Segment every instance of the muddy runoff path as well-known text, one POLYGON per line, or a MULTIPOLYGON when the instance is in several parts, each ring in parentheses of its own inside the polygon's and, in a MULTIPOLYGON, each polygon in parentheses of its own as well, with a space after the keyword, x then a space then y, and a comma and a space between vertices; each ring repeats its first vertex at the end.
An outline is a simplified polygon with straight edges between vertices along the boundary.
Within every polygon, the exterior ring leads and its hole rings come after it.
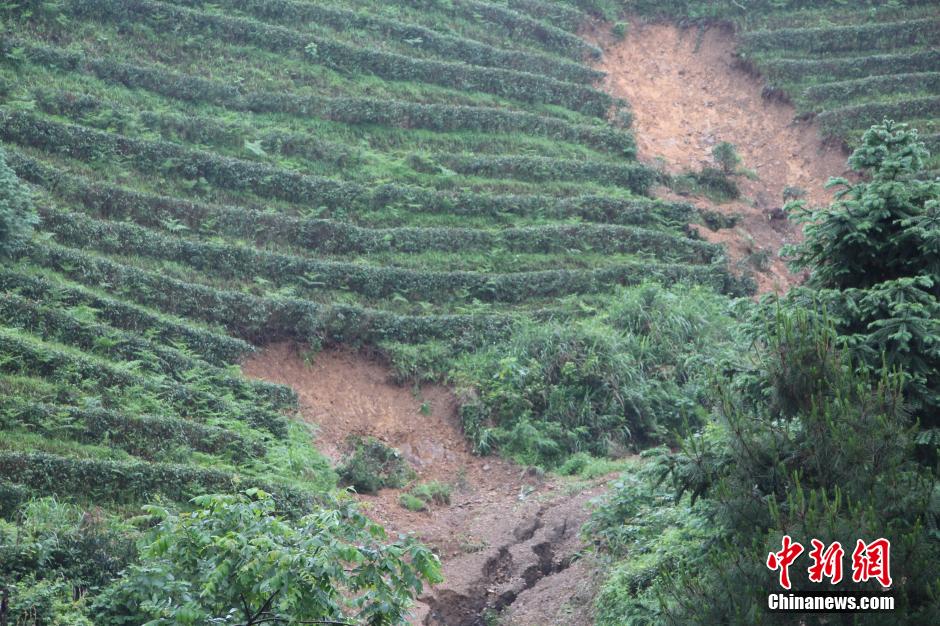
POLYGON ((589 558, 580 558, 584 547, 578 532, 590 513, 590 501, 600 495, 607 478, 588 481, 542 476, 501 459, 473 455, 460 427, 455 396, 450 389, 433 384, 414 388, 391 383, 389 370, 377 361, 351 351, 326 351, 313 355, 290 343, 270 345, 242 364, 245 375, 291 386, 300 396, 300 418, 316 426, 315 444, 336 466, 343 463, 349 435, 371 435, 400 451, 418 475, 415 482, 440 481, 454 487, 450 505, 433 505, 427 512, 412 512, 402 507, 398 500, 404 489, 383 489, 376 495, 358 495, 364 512, 393 535, 411 533, 433 548, 442 559, 445 582, 426 592, 417 605, 410 623, 431 626, 485 626, 487 615, 502 615, 502 624, 541 626, 588 623, 595 569, 589 558))
MULTIPOLYGON (((610 94, 626 99, 632 107, 639 159, 662 167, 671 174, 714 165, 710 151, 722 140, 733 143, 742 158, 741 166, 757 176, 735 176, 742 193, 742 200, 717 205, 703 198, 689 199, 698 206, 741 217, 737 227, 715 232, 700 227, 703 238, 727 245, 733 268, 755 270, 760 292, 783 291, 800 279, 790 273, 777 254, 783 245, 798 242, 802 231, 780 212, 786 187, 800 188, 811 205, 826 206, 832 194, 823 188, 829 177, 846 175, 846 155, 841 147, 825 145, 814 122, 797 120, 794 106, 778 98, 764 98, 764 80, 747 70, 734 55, 735 40, 730 28, 682 29, 668 23, 644 24, 633 20, 623 41, 612 40, 609 25, 596 25, 583 34, 600 45, 605 53, 598 67, 607 73, 603 86, 610 94)), ((676 199, 667 189, 659 189, 659 196, 676 199)))

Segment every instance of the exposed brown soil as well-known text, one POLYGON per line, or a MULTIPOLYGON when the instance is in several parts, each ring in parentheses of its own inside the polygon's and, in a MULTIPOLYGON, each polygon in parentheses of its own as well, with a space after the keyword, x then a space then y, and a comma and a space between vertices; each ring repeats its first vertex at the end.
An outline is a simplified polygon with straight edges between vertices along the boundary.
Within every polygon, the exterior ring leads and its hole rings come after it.
MULTIPOLYGON (((823 187, 829 177, 845 175, 846 156, 841 147, 824 145, 814 122, 796 120, 795 107, 779 99, 762 98, 763 80, 746 70, 734 55, 734 34, 727 28, 684 29, 668 24, 644 24, 633 20, 623 42, 611 39, 609 25, 598 24, 586 35, 604 48, 604 56, 598 67, 608 73, 603 85, 611 94, 627 99, 633 110, 639 157, 643 161, 660 164, 671 174, 712 165, 711 150, 720 141, 733 142, 742 158, 742 167, 757 173, 756 181, 743 176, 735 177, 744 194, 741 201, 716 205, 705 199, 694 199, 695 205, 742 217, 736 228, 714 232, 701 228, 702 237, 727 245, 732 263, 745 268, 763 251, 771 256, 769 267, 755 275, 761 292, 782 291, 797 281, 777 255, 781 246, 800 240, 800 229, 782 216, 783 190, 789 186, 805 189, 808 203, 824 207, 832 197, 823 187)), ((673 198, 665 189, 661 195, 673 198)))
MULTIPOLYGON (((413 533, 442 557, 445 582, 424 595, 417 607, 411 623, 438 626, 482 626, 485 610, 505 611, 504 624, 535 625, 590 623, 586 617, 570 618, 590 608, 585 586, 565 583, 546 592, 545 578, 564 574, 582 547, 578 533, 588 514, 588 502, 600 494, 604 479, 581 485, 558 479, 548 479, 501 459, 473 455, 458 423, 456 398, 448 388, 426 384, 415 390, 389 382, 389 371, 381 364, 349 350, 325 351, 311 356, 289 343, 270 345, 243 363, 245 375, 291 386, 299 395, 301 418, 317 426, 316 445, 335 464, 341 464, 349 435, 371 435, 400 450, 418 474, 417 481, 439 480, 454 486, 450 506, 435 506, 428 512, 409 512, 398 503, 402 489, 386 489, 375 495, 359 495, 365 512, 392 533, 413 533), (550 607, 559 620, 547 620, 537 607, 550 607)), ((577 561, 573 567, 579 581, 586 580, 592 568, 588 561, 577 561)))

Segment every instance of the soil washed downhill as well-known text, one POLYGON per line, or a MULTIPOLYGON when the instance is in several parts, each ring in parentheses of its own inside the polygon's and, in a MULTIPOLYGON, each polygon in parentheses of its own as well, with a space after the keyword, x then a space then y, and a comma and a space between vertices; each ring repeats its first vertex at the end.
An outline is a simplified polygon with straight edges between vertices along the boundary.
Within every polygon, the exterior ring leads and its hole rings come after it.
MULTIPOLYGON (((795 107, 779 99, 763 98, 764 81, 748 71, 734 55, 734 36, 729 28, 684 29, 668 24, 644 24, 632 22, 624 40, 615 42, 609 35, 610 27, 600 25, 585 35, 605 49, 599 68, 606 72, 605 89, 630 103, 640 160, 663 166, 671 174, 713 165, 711 151, 718 142, 727 141, 734 144, 743 160, 741 166, 756 173, 756 180, 737 175, 736 180, 742 191, 741 201, 715 205, 704 199, 694 199, 695 205, 742 216, 737 227, 716 232, 700 228, 703 238, 726 244, 733 264, 745 264, 750 255, 765 253, 769 256, 769 268, 755 274, 761 292, 782 291, 797 281, 777 255, 782 246, 800 239, 800 227, 782 218, 783 192, 789 186, 804 190, 810 205, 826 206, 831 199, 831 192, 823 188, 830 177, 846 175, 846 154, 841 146, 825 145, 814 122, 797 120, 795 107)), ((669 191, 663 190, 661 196, 670 197, 669 191)))

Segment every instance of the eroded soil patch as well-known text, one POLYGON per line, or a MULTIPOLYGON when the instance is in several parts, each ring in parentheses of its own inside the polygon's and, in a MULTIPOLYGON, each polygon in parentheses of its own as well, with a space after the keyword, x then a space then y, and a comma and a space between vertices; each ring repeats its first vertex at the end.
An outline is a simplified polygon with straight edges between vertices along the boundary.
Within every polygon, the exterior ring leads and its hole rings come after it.
POLYGON ((729 214, 741 214, 742 220, 736 228, 716 232, 700 229, 706 240, 727 244, 732 262, 746 266, 757 262, 767 253, 769 268, 756 274, 761 292, 782 290, 797 281, 776 254, 783 245, 799 241, 800 229, 780 215, 785 187, 804 189, 808 203, 821 206, 829 203, 832 194, 823 188, 829 177, 845 175, 846 155, 840 147, 824 145, 815 123, 797 120, 795 107, 785 102, 762 97, 764 81, 743 68, 734 54, 734 34, 726 28, 684 29, 668 24, 645 24, 633 21, 623 42, 611 39, 608 25, 599 25, 588 35, 604 48, 604 56, 598 67, 608 73, 603 85, 611 94, 628 100, 634 112, 634 126, 640 160, 660 164, 671 174, 712 165, 711 151, 719 141, 733 142, 742 158, 742 166, 756 173, 756 181, 740 175, 736 179, 743 193, 741 201, 718 205, 696 198, 694 204, 729 214))
MULTIPOLYGON (((386 366, 352 351, 338 350, 309 354, 293 344, 281 343, 265 348, 242 364, 247 376, 289 385, 299 394, 301 418, 317 426, 316 444, 336 465, 342 462, 348 435, 371 435, 400 450, 418 474, 417 481, 437 480, 453 486, 451 504, 422 512, 407 511, 398 503, 402 489, 385 489, 376 495, 359 495, 365 512, 393 533, 413 533, 442 557, 445 582, 423 596, 411 623, 458 626, 481 624, 486 610, 504 611, 507 625, 589 623, 585 620, 569 622, 572 611, 587 610, 589 603, 583 589, 565 584, 547 594, 558 606, 554 608, 536 595, 550 579, 566 570, 582 547, 577 533, 588 514, 588 502, 602 492, 604 478, 572 488, 569 480, 549 479, 498 458, 474 456, 459 426, 456 398, 448 387, 427 384, 416 389, 391 383, 386 366), (557 623, 547 618, 541 606, 562 616, 557 623), (531 599, 540 606, 526 606, 531 599), (511 616, 518 612, 521 622, 511 616)), ((578 561, 578 568, 588 572, 588 564, 578 561)))

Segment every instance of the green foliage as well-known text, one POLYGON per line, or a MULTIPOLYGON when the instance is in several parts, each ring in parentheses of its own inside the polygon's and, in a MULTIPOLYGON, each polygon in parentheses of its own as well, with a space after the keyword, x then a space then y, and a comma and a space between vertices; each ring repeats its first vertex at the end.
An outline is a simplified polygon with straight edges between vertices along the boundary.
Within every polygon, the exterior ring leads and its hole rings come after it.
POLYGON ((555 466, 580 450, 602 457, 626 445, 631 447, 663 439, 671 431, 698 420, 697 402, 703 383, 694 364, 712 361, 725 349, 723 301, 703 290, 645 284, 619 293, 602 316, 606 323, 594 321, 574 324, 531 324, 518 327, 506 344, 479 352, 458 364, 455 376, 458 382, 475 382, 473 391, 460 406, 465 430, 481 453, 498 451, 525 464, 555 466))
POLYGON ((8 601, 0 611, 2 618, 13 624, 70 624, 74 626, 87 626, 93 623, 83 616, 83 604, 75 600, 83 593, 94 593, 104 586, 135 558, 134 533, 125 525, 96 513, 86 513, 79 508, 49 497, 24 502, 20 507, 16 523, 0 522, 0 591, 8 601))
POLYGON ((611 32, 614 38, 618 40, 623 40, 626 36, 628 31, 629 25, 625 22, 617 22, 612 26, 611 32))
POLYGON ((386 445, 374 437, 353 437, 348 444, 352 453, 348 461, 338 471, 341 480, 361 493, 374 493, 383 488, 398 488, 403 486, 413 477, 414 472, 398 450, 386 445))
POLYGON ((428 504, 445 505, 450 504, 452 488, 451 485, 437 481, 431 481, 419 484, 410 489, 409 494, 423 501, 428 504))
POLYGON ((712 151, 712 156, 715 162, 727 176, 734 173, 741 162, 741 158, 732 142, 723 141, 715 145, 712 151))
MULTIPOLYGON (((369 522, 330 495, 338 480, 302 425, 289 419, 297 400, 289 388, 243 379, 237 364, 257 346, 284 339, 310 345, 359 344, 384 350, 404 383, 460 378, 480 419, 466 422, 504 453, 555 465, 581 450, 616 453, 651 440, 676 441, 669 431, 700 421, 704 365, 726 347, 724 301, 713 292, 746 293, 752 286, 730 274, 721 248, 699 239, 687 226, 698 218, 694 206, 645 197, 661 175, 637 162, 628 106, 595 88, 602 74, 588 64, 600 51, 578 34, 587 13, 616 19, 614 0, 482 0, 309 3, 295 0, 77 0, 65 2, 30 0, 0 7, 6 30, 0 41, 0 136, 10 169, 30 190, 43 226, 0 271, 0 514, 28 550, 14 578, 0 577, 13 591, 6 621, 58 624, 227 623, 298 621, 314 616, 380 624, 395 622, 421 582, 437 579, 436 560, 414 544, 391 544, 369 522), (75 515, 43 534, 22 530, 35 498, 53 494, 75 515), (87 531, 98 545, 59 564, 28 559, 87 531), (153 509, 139 555, 128 549, 137 532, 121 523, 146 501, 181 508, 174 513, 153 509), (491 379, 509 358, 546 362, 524 379, 491 379), (529 410, 527 415, 498 412, 507 397, 529 410), (204 496, 242 492, 260 488, 272 497, 204 496), (108 533, 89 530, 95 525, 76 517, 108 520, 108 533), (620 288, 653 279, 673 287, 620 288), (99 567, 94 581, 74 565, 99 567)), ((364 491, 414 479, 399 453, 367 438, 356 442, 342 473, 364 491)), ((448 484, 413 485, 402 498, 410 506, 443 506, 451 495, 448 484)), ((614 463, 581 454, 565 468, 584 478, 609 472, 614 463)))
MULTIPOLYGON (((612 103, 612 97, 588 86, 571 84, 526 72, 496 68, 482 68, 467 64, 422 59, 349 45, 341 41, 298 33, 292 29, 269 25, 252 19, 207 13, 145 0, 130 5, 112 0, 87 0, 79 5, 78 15, 105 21, 132 22, 151 21, 157 24, 167 20, 173 21, 178 29, 200 35, 223 33, 228 40, 286 54, 303 51, 311 62, 320 63, 337 70, 373 74, 389 80, 410 80, 495 94, 528 102, 542 102, 556 104, 594 116, 602 116, 612 103)), ((559 31, 564 38, 583 43, 577 36, 559 31)))
POLYGON ((805 243, 794 249, 796 268, 813 268, 810 285, 822 291, 822 298, 837 318, 839 333, 847 335, 859 360, 875 370, 886 366, 901 369, 908 379, 906 386, 913 410, 925 428, 940 427, 940 349, 936 339, 940 331, 940 182, 921 179, 928 154, 915 132, 903 125, 888 121, 867 131, 848 163, 868 178, 853 185, 842 179, 832 183, 844 185, 838 196, 838 202, 828 210, 804 212, 801 217, 807 221, 805 243))
POLYGON ((413 512, 420 512, 428 510, 428 501, 418 497, 410 493, 404 493, 400 495, 399 501, 402 507, 413 512))
POLYGON ((156 525, 141 544, 141 561, 96 599, 92 608, 97 623, 106 626, 129 624, 253 624, 327 620, 375 625, 403 623, 412 598, 422 592, 423 584, 440 582, 440 564, 436 556, 410 539, 386 545, 384 531, 346 502, 292 521, 277 514, 274 500, 262 491, 248 491, 246 495, 206 495, 194 499, 195 511, 179 515, 158 507, 146 508, 156 525))
POLYGON ((6 153, 0 148, 0 257, 9 257, 31 238, 33 228, 38 222, 38 218, 32 206, 32 200, 28 190, 6 163, 6 153))
MULTIPOLYGON (((656 451, 649 470, 656 475, 630 491, 616 491, 594 517, 592 532, 606 550, 617 557, 629 549, 630 559, 617 566, 598 599, 599 623, 745 624, 750 622, 828 624, 825 615, 766 612, 767 591, 774 578, 764 565, 767 553, 778 548, 785 533, 804 543, 812 538, 849 546, 858 538, 887 537, 892 543, 891 563, 896 611, 891 615, 856 614, 855 624, 922 624, 940 620, 936 591, 940 584, 934 564, 940 553, 935 534, 939 518, 933 430, 919 433, 911 409, 924 427, 936 424, 929 381, 936 379, 938 370, 933 347, 937 336, 936 277, 932 208, 936 201, 936 184, 917 179, 925 154, 914 133, 888 122, 871 130, 849 161, 855 168, 864 168, 870 177, 849 188, 828 211, 809 213, 806 242, 795 248, 798 264, 813 271, 807 288, 795 290, 786 299, 767 298, 754 308, 739 340, 751 350, 724 364, 714 392, 714 419, 701 431, 686 438, 679 452, 656 451), (637 495, 666 483, 676 503, 657 514, 674 515, 688 502, 693 512, 669 521, 686 541, 675 542, 673 532, 637 516, 637 495), (703 523, 709 531, 698 536, 687 533, 703 523)), ((792 579, 795 590, 822 588, 801 576, 792 579)), ((876 583, 859 586, 877 593, 876 583)))
POLYGON ((731 201, 740 197, 740 190, 736 182, 730 178, 724 170, 711 167, 705 167, 697 172, 692 172, 671 178, 669 182, 671 188, 681 195, 701 194, 718 203, 731 201))

